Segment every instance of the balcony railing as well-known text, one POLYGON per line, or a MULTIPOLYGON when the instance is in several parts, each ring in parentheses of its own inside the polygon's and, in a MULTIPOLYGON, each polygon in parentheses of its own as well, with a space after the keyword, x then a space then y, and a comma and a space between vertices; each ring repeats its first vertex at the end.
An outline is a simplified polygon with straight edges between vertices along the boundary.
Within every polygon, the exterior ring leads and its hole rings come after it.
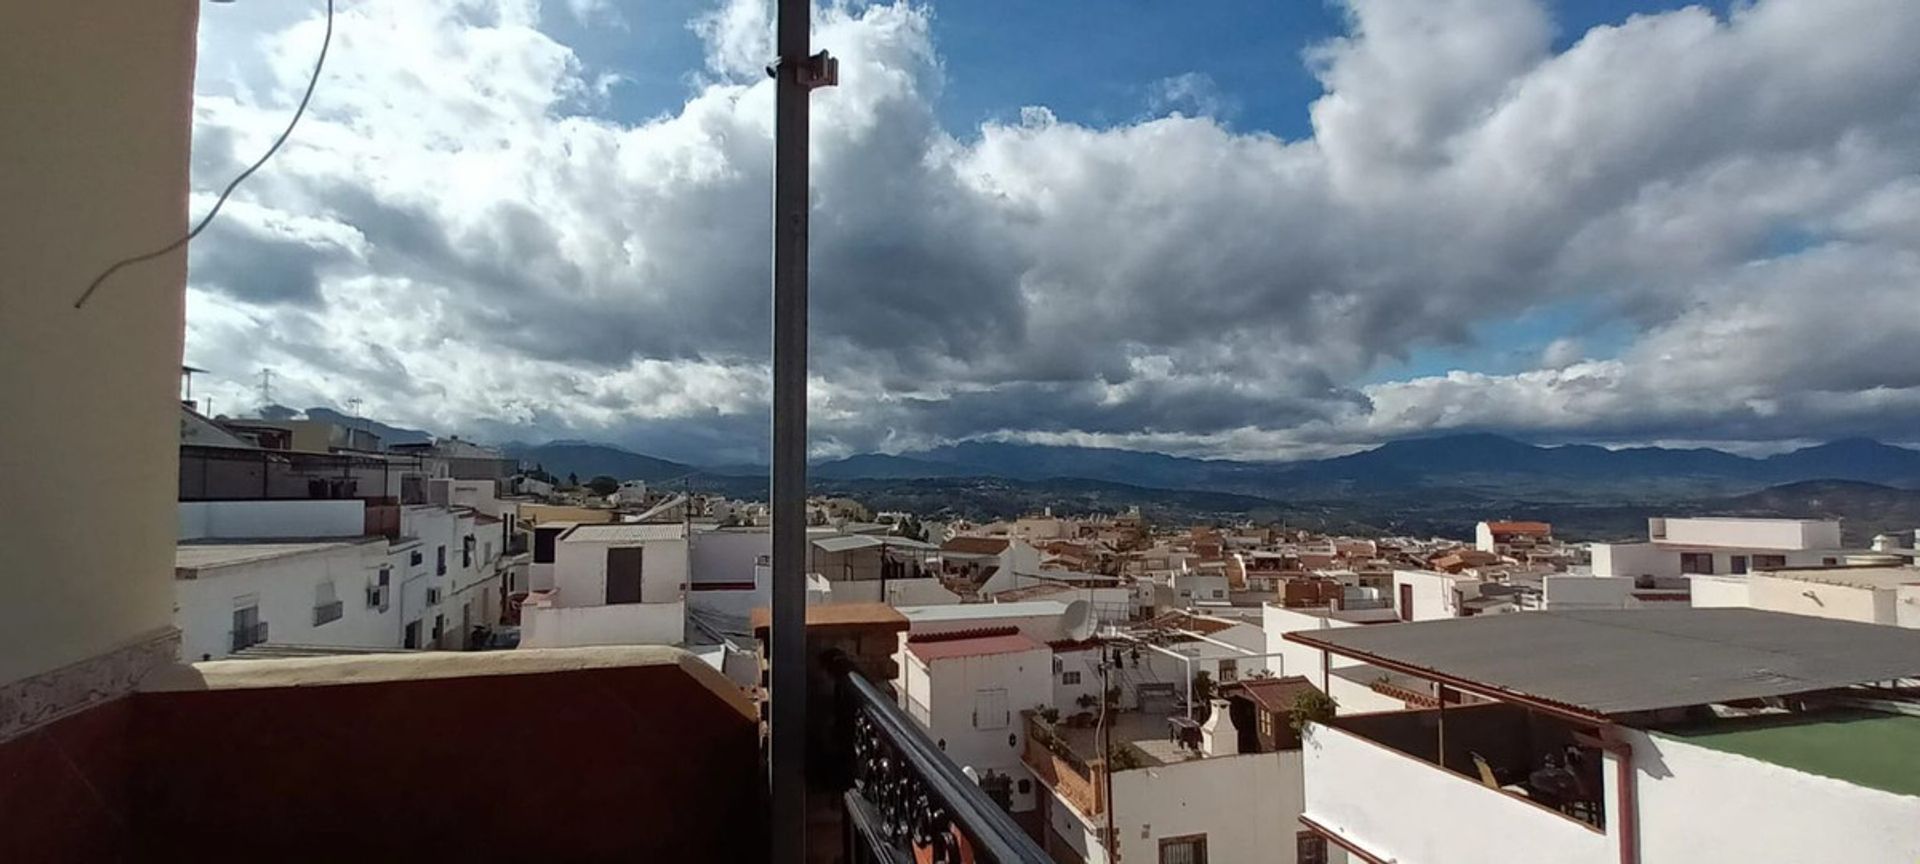
POLYGON ((266 642, 268 638, 268 622, 262 621, 246 626, 238 627, 231 632, 231 652, 239 652, 253 645, 266 642))
POLYGON ((343 616, 344 608, 344 602, 336 600, 328 603, 317 604, 314 609, 314 626, 319 626, 339 619, 343 616))
POLYGON ((844 800, 847 822, 845 859, 852 864, 871 862, 1032 862, 1042 864, 1051 860, 982 787, 968 778, 887 695, 852 669, 837 672, 839 732, 848 739, 838 743, 851 765, 844 800))

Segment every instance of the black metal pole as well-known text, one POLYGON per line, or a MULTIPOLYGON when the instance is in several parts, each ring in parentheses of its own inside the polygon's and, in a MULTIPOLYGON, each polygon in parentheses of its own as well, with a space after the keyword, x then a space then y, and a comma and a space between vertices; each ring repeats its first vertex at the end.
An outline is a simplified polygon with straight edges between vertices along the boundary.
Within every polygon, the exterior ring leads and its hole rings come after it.
POLYGON ((774 194, 771 519, 772 531, 770 734, 768 753, 771 811, 771 861, 780 864, 802 864, 806 855, 806 817, 805 758, 807 710, 805 638, 808 276, 807 253, 809 197, 808 169, 810 0, 779 0, 777 10, 777 65, 773 68, 776 90, 774 194))

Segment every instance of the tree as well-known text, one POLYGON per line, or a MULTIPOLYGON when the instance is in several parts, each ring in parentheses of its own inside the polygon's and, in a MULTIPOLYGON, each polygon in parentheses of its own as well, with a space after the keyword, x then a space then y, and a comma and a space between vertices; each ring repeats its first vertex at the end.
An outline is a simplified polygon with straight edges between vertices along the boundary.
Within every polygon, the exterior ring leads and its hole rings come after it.
POLYGON ((619 489, 620 483, 612 477, 605 475, 598 475, 588 481, 587 488, 596 494, 603 496, 610 495, 619 489))
POLYGON ((1337 703, 1333 698, 1316 689, 1306 689, 1297 694, 1294 701, 1288 712, 1290 727, 1297 733, 1304 733, 1306 726, 1311 723, 1326 723, 1335 717, 1337 712, 1337 703))
POLYGON ((567 476, 567 486, 570 488, 577 488, 579 485, 578 477, 576 473, 570 472, 567 476))
POLYGON ((1204 669, 1194 674, 1191 690, 1191 698, 1198 705, 1209 704, 1215 692, 1215 685, 1209 672, 1204 669))

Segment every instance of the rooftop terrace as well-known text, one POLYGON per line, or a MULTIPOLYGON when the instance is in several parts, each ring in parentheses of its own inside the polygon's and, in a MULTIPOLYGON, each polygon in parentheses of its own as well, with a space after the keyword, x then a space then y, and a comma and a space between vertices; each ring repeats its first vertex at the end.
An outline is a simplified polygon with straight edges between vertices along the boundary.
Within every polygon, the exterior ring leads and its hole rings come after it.
POLYGON ((1696 725, 1658 730, 1660 734, 1702 747, 1756 759, 1784 767, 1898 794, 1920 796, 1920 717, 1860 710, 1827 711, 1726 719, 1696 725))

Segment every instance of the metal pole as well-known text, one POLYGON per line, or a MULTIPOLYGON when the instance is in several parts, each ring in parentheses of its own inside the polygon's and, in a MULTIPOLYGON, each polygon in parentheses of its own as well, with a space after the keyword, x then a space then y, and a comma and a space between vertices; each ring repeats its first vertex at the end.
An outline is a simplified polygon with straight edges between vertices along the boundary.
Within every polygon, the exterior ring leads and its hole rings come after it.
POLYGON ((774 190, 771 513, 772 537, 770 729, 768 747, 771 861, 781 864, 799 864, 805 860, 807 665, 805 641, 808 276, 808 91, 814 86, 810 68, 810 0, 779 0, 777 8, 777 64, 769 70, 775 79, 776 94, 774 190))

